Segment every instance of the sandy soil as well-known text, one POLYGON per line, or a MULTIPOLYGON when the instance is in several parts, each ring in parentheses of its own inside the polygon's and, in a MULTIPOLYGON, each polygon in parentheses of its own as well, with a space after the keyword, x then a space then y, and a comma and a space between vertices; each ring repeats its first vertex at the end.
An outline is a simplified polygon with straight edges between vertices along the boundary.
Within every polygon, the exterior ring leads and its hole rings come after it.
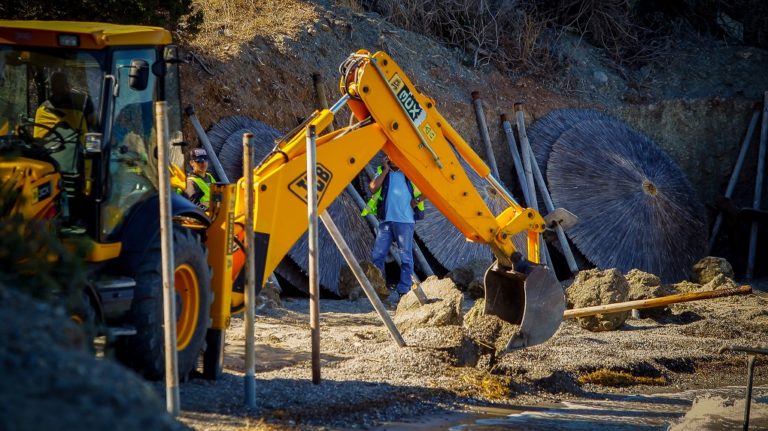
MULTIPOLYGON (((557 335, 542 345, 502 355, 477 343, 466 326, 421 327, 402 334, 409 347, 398 347, 367 299, 321 301, 321 384, 312 385, 308 299, 285 299, 284 308, 260 309, 256 323, 256 368, 257 408, 244 408, 244 330, 242 320, 236 318, 227 336, 225 378, 215 382, 194 380, 181 386, 182 414, 179 420, 197 430, 268 429, 272 428, 321 429, 375 428, 386 424, 391 429, 430 420, 440 429, 447 423, 457 424, 472 417, 454 414, 491 407, 505 409, 566 400, 600 399, 611 394, 627 394, 677 392, 688 389, 715 389, 730 385, 743 385, 746 367, 744 353, 717 353, 721 345, 761 345, 768 321, 766 292, 754 290, 754 294, 673 305, 667 317, 655 320, 630 318, 619 330, 596 333, 581 329, 575 321, 564 321, 557 335), (654 385, 626 383, 626 387, 580 382, 580 377, 597 370, 621 371, 638 380, 650 376, 654 385)), ((768 377, 758 358, 754 384, 766 384, 768 377)), ((468 312, 474 303, 466 298, 461 309, 468 312)))

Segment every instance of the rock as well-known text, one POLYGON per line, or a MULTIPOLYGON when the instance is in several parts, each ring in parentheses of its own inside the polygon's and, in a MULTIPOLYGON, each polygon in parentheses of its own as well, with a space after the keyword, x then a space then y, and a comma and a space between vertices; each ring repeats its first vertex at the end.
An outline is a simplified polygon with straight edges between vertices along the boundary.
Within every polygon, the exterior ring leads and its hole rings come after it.
POLYGON ((670 288, 675 290, 680 293, 688 293, 692 292, 701 291, 702 285, 688 281, 683 281, 669 286, 670 288))
POLYGON ((715 290, 728 289, 737 287, 737 285, 732 279, 728 277, 723 274, 719 274, 700 288, 703 291, 708 291, 715 290))
MULTIPOLYGON (((345 297, 353 301, 365 296, 364 292, 351 269, 347 266, 343 266, 341 269, 339 283, 338 287, 340 296, 345 297)), ((386 300, 390 293, 386 286, 386 283, 379 269, 369 261, 363 261, 360 264, 364 272, 380 299, 386 300)))
POLYGON ((436 327, 462 324, 462 317, 463 295, 450 279, 435 279, 429 278, 420 284, 426 295, 430 300, 428 304, 420 305, 416 296, 412 291, 401 298, 394 317, 395 324, 403 334, 418 328, 431 326, 436 327))
POLYGON ((601 71, 595 71, 593 74, 593 78, 595 82, 601 85, 603 85, 607 83, 609 78, 608 79, 608 75, 605 72, 601 71))
MULTIPOLYGON (((604 270, 594 269, 579 272, 575 278, 573 283, 566 291, 566 297, 569 308, 578 308, 608 304, 627 301, 629 293, 629 285, 626 279, 616 268, 604 270)), ((614 330, 620 327, 630 315, 629 311, 598 315, 579 318, 578 321, 581 327, 595 332, 602 331, 614 330)))
POLYGON ((256 306, 258 307, 262 305, 269 308, 283 308, 282 302, 280 297, 281 291, 280 287, 269 280, 263 287, 258 297, 256 306))
POLYGON ((451 279, 456 285, 462 291, 466 290, 474 278, 474 273, 471 268, 463 267, 458 267, 451 271, 446 274, 445 277, 451 279))
POLYGON ((703 285, 708 283, 718 275, 721 274, 731 279, 734 279, 734 272, 732 266, 726 259, 712 256, 707 256, 698 261, 692 268, 692 281, 703 285))
MULTIPOLYGON (((633 269, 627 273, 625 277, 629 285, 629 289, 628 300, 635 300, 650 299, 673 294, 673 290, 668 285, 662 285, 659 277, 653 274, 647 273, 637 269, 633 269)), ((646 317, 657 318, 671 313, 668 307, 656 307, 658 308, 641 309, 637 310, 641 318, 646 317)))

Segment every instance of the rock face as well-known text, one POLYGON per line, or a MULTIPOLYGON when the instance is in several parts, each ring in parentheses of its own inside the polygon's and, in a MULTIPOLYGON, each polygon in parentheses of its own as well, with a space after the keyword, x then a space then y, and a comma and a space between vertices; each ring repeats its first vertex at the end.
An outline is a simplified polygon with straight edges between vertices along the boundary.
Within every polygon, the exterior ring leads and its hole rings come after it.
MULTIPOLYGON (((579 308, 627 301, 629 294, 629 284, 623 275, 616 268, 604 270, 593 269, 582 271, 577 275, 573 283, 566 291, 566 297, 569 308, 579 308)), ((630 315, 629 311, 584 317, 578 319, 580 326, 594 332, 614 330, 620 327, 630 315)))
POLYGON ((423 327, 436 327, 462 324, 462 317, 463 295, 456 287, 452 280, 446 278, 442 279, 429 278, 420 285, 429 299, 429 303, 420 305, 414 293, 410 292, 401 298, 394 317, 394 321, 399 330, 404 333, 423 327))
MULTIPOLYGON (((352 301, 364 296, 362 288, 350 268, 344 265, 341 270, 338 289, 340 296, 348 298, 352 301)), ((370 261, 363 261, 360 264, 366 276, 371 283, 378 296, 383 300, 387 299, 389 292, 386 286, 386 283, 380 271, 370 261)))
POLYGON ((698 261, 692 268, 692 281, 699 284, 705 285, 711 281, 719 275, 723 275, 728 278, 733 279, 734 277, 734 272, 732 266, 726 259, 712 256, 707 256, 698 261))

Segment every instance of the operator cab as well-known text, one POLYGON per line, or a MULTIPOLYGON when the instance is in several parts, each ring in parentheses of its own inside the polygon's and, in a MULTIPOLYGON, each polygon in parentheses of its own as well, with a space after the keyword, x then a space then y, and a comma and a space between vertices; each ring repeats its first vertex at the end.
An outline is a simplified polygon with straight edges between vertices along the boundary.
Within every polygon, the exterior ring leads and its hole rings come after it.
MULTIPOLYGON (((108 24, 78 23, 30 21, 0 21, 0 155, 23 156, 14 163, 25 164, 24 160, 47 161, 61 176, 61 195, 58 217, 67 232, 78 234, 86 234, 98 243, 118 242, 122 225, 129 210, 142 201, 157 193, 157 150, 153 104, 155 100, 167 100, 170 136, 181 138, 181 124, 178 70, 175 47, 169 45, 171 36, 165 29, 137 26, 112 26, 108 24)), ((4 181, 14 175, 2 168, 0 178, 4 181)))

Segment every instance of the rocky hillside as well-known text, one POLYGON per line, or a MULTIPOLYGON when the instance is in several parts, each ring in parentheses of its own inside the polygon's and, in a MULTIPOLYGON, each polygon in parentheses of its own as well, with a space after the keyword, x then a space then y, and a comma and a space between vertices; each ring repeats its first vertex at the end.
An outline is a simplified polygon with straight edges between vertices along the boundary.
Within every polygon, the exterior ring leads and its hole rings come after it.
MULTIPOLYGON (((714 204, 723 193, 755 106, 768 88, 768 51, 739 44, 730 39, 680 30, 669 51, 652 67, 636 70, 617 67, 605 51, 588 44, 585 38, 564 33, 552 50, 560 65, 556 73, 532 75, 519 71, 501 71, 490 64, 474 67, 462 50, 392 25, 386 17, 364 10, 357 2, 323 1, 271 0, 259 2, 199 2, 207 17, 202 30, 197 36, 180 41, 192 63, 184 69, 185 103, 194 104, 205 128, 226 115, 246 115, 286 132, 316 108, 311 74, 322 73, 329 100, 337 98, 338 65, 351 53, 359 49, 388 51, 400 64, 420 90, 435 99, 440 111, 478 152, 484 154, 469 93, 477 89, 482 97, 502 181, 512 185, 514 170, 498 121, 500 113, 513 114, 513 103, 523 102, 529 124, 553 109, 568 107, 592 108, 618 117, 656 142, 686 173, 712 217, 714 204)), ((736 191, 737 204, 748 206, 752 199, 757 151, 755 144, 736 191)))

